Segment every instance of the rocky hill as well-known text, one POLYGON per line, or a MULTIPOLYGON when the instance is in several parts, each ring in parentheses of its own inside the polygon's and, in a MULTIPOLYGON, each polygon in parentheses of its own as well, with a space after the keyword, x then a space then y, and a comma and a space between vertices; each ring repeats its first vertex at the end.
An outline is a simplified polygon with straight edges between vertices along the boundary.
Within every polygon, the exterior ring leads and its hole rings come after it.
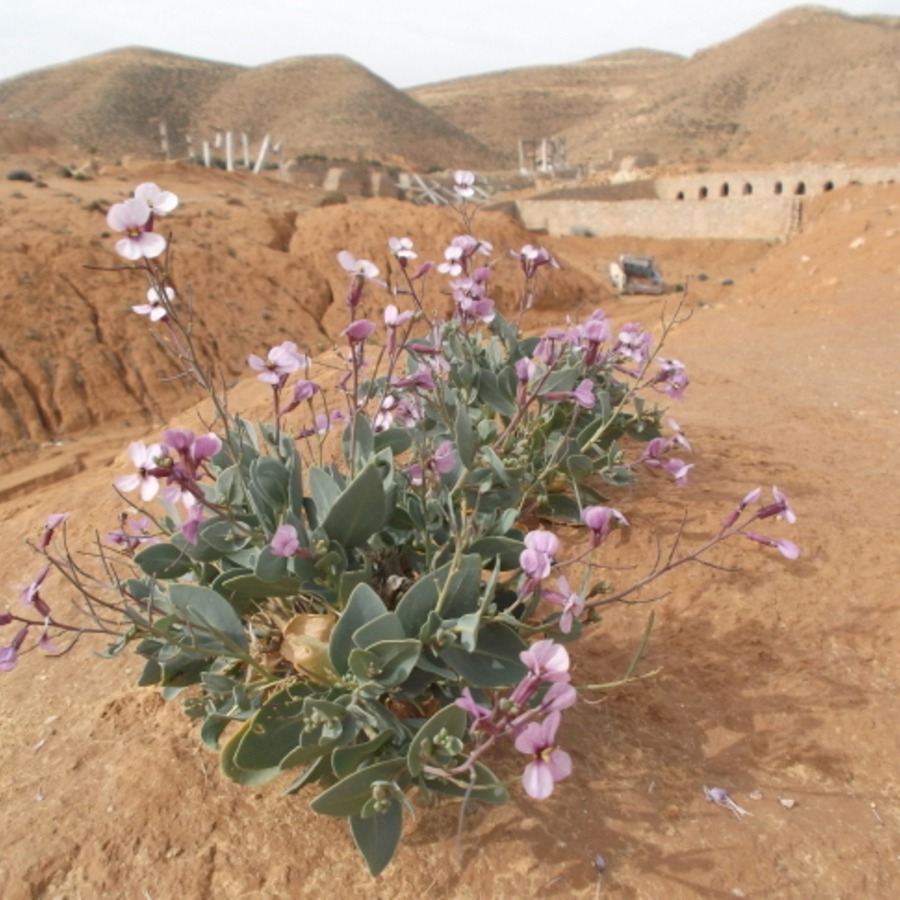
POLYGON ((195 148, 221 130, 246 131, 256 143, 267 133, 284 147, 285 156, 316 155, 397 162, 417 168, 465 166, 491 169, 501 162, 500 156, 352 60, 336 56, 295 58, 250 69, 140 48, 129 48, 86 58, 0 82, 0 120, 27 129, 32 142, 19 136, 18 149, 29 143, 44 147, 62 141, 103 156, 127 154, 161 157, 160 123, 166 123, 173 158, 187 156, 186 137, 193 137, 195 148))

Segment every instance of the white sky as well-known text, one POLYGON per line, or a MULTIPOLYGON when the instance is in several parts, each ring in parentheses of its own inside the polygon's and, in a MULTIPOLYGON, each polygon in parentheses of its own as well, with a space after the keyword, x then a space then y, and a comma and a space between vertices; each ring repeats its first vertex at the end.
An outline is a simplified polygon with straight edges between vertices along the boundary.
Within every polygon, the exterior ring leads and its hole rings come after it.
MULTIPOLYGON (((640 47, 687 55, 738 35, 784 9, 800 5, 782 0, 444 0, 219 0, 0 0, 0 79, 123 46, 143 46, 207 59, 253 66, 293 56, 345 54, 399 88, 520 66, 573 62, 593 56, 640 47)), ((877 14, 900 16, 900 0, 844 0, 831 8, 854 15, 877 14)))

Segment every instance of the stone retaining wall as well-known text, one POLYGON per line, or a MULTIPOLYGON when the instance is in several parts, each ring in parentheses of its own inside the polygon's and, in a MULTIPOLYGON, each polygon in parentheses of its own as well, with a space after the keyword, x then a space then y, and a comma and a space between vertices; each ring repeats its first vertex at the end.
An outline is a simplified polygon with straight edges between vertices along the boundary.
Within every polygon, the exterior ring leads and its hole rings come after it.
POLYGON ((526 200, 517 203, 519 215, 527 228, 559 236, 583 234, 601 237, 624 236, 676 239, 738 239, 776 240, 784 238, 801 226, 803 212, 802 199, 858 182, 867 184, 900 181, 900 167, 793 166, 782 169, 707 173, 656 179, 655 186, 660 199, 609 202, 577 200, 526 200))

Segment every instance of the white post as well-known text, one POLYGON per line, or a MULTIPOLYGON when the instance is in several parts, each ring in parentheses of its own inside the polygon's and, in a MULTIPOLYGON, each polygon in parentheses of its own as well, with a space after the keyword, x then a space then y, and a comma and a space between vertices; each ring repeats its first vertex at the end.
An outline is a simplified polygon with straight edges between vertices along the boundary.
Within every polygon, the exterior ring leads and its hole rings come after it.
POLYGON ((249 146, 249 140, 247 132, 242 132, 241 138, 242 140, 242 147, 244 162, 244 168, 249 169, 251 168, 251 164, 249 146))
POLYGON ((159 124, 159 128, 162 151, 166 160, 169 160, 169 147, 167 133, 167 127, 165 121, 161 121, 159 124))
POLYGON ((227 131, 225 134, 226 171, 230 172, 234 172, 233 135, 231 131, 227 131))
POLYGON ((547 149, 547 139, 543 137, 541 145, 541 169, 544 173, 548 171, 547 149))
POLYGON ((202 147, 203 153, 204 164, 206 168, 211 168, 211 161, 210 146, 208 141, 203 141, 202 147))
POLYGON ((215 135, 213 146, 216 149, 220 149, 222 145, 222 133, 217 131, 215 135))
POLYGON ((254 174, 258 174, 262 170, 269 147, 270 141, 270 135, 266 134, 262 142, 256 163, 253 170, 254 174))

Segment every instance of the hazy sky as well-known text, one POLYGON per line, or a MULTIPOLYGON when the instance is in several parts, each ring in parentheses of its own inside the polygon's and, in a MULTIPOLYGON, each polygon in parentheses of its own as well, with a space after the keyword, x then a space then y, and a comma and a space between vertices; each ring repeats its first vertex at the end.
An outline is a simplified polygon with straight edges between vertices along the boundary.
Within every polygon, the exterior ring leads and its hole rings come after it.
MULTIPOLYGON (((740 34, 781 10, 800 5, 782 0, 555 0, 386 0, 151 0, 0 0, 0 79, 117 47, 142 46, 210 59, 253 66, 293 56, 343 53, 400 88, 507 68, 546 63, 565 63, 639 46, 687 55, 740 34)), ((845 0, 833 8, 852 14, 884 14, 900 17, 900 0, 845 0)))

